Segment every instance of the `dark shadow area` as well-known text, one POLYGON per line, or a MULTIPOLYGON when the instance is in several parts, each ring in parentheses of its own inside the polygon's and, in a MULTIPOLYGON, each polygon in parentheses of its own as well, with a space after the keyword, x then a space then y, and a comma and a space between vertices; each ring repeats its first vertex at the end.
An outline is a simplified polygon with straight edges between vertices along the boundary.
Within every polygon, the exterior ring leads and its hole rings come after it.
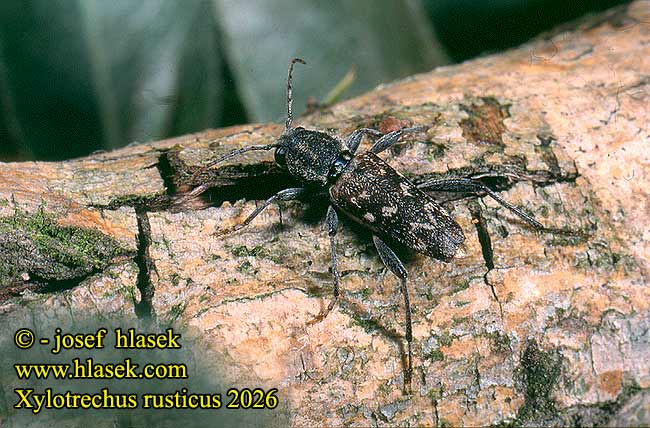
POLYGON ((629 1, 619 0, 570 1, 556 0, 462 1, 452 0, 423 0, 425 7, 439 39, 446 48, 452 59, 457 63, 483 54, 499 51, 519 45, 543 32, 548 31, 562 23, 574 20, 588 13, 596 13, 618 5, 629 3, 629 1))
POLYGON ((233 398, 228 392, 230 388, 258 388, 261 382, 250 375, 245 379, 233 380, 229 372, 231 363, 219 354, 205 346, 196 332, 176 327, 170 332, 167 326, 143 321, 135 322, 112 318, 97 320, 78 314, 72 319, 62 311, 34 308, 31 320, 19 324, 3 321, 1 325, 11 337, 19 329, 30 329, 37 342, 27 349, 19 349, 10 341, 3 341, 0 348, 0 419, 6 427, 36 427, 83 426, 89 424, 100 427, 216 427, 282 427, 288 424, 288 403, 286 392, 278 385, 276 409, 228 408, 233 398), (99 329, 106 329, 101 348, 83 349, 62 349, 57 353, 49 352, 56 347, 57 335, 80 334, 96 336, 99 329), (134 335, 154 334, 168 337, 179 335, 174 341, 180 348, 172 346, 162 349, 143 349, 127 348, 131 327, 134 335), (18 376, 14 365, 27 363, 49 364, 68 369, 64 374, 53 367, 47 379, 39 378, 33 370, 28 378, 18 376), (68 404, 63 408, 39 407, 36 398, 46 396, 49 390, 54 403, 68 404), (39 338, 49 338, 49 344, 39 344, 39 338), (120 366, 132 368, 112 371, 110 367, 120 366), (155 368, 146 375, 145 364, 155 368), (122 337, 117 348, 118 327, 122 337), (17 391, 21 391, 27 397, 23 401, 17 391), (149 378, 152 373, 158 373, 158 378, 149 378), (87 397, 85 403, 83 408, 81 396, 87 397))

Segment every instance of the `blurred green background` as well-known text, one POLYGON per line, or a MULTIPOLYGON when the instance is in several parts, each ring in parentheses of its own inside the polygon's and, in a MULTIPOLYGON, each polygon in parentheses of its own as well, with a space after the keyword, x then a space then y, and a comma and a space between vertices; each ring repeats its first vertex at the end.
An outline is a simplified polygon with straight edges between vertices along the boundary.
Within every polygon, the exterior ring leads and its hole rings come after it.
POLYGON ((309 62, 295 71, 295 111, 304 112, 308 97, 320 103, 336 100, 336 86, 353 72, 355 78, 341 95, 346 99, 383 83, 446 64, 515 46, 561 23, 620 4, 621 0, 568 1, 554 0, 310 0, 0 0, 0 160, 58 160, 81 156, 99 150, 109 150, 134 142, 143 142, 215 127, 258 121, 283 121, 286 69, 289 59, 297 55, 309 62))

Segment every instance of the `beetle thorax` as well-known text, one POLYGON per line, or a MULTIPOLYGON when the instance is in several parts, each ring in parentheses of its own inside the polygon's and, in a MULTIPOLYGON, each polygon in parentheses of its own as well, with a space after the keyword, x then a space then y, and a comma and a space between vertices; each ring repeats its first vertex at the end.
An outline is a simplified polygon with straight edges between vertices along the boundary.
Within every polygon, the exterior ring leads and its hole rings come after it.
POLYGON ((279 138, 275 156, 276 162, 282 167, 286 168, 290 174, 304 185, 322 187, 326 186, 333 170, 340 170, 343 162, 351 157, 339 140, 325 133, 297 127, 286 132, 279 138))

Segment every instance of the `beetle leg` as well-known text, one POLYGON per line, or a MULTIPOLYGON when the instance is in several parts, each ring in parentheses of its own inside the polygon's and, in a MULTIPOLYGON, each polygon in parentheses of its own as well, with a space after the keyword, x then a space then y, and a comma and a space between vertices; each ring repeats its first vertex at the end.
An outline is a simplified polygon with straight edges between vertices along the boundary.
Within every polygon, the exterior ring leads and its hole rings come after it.
POLYGON ((322 321, 331 312, 339 298, 340 293, 340 289, 339 285, 340 281, 340 275, 337 266, 337 247, 336 236, 338 225, 338 216, 333 206, 330 205, 327 212, 326 219, 326 223, 330 240, 332 271, 334 278, 334 295, 325 311, 320 314, 312 321, 307 324, 313 324, 322 321))
POLYGON ((503 199, 498 194, 479 182, 468 178, 451 178, 453 179, 430 180, 424 182, 416 186, 421 190, 426 190, 450 192, 484 193, 515 214, 527 223, 533 227, 540 230, 545 230, 544 226, 532 217, 503 199))
POLYGON ((468 207, 472 218, 472 222, 475 226, 484 261, 488 272, 494 269, 494 255, 491 238, 487 226, 487 222, 483 216, 480 204, 475 199, 468 202, 468 207))
POLYGON ((416 126, 418 127, 405 128, 385 134, 378 140, 374 143, 370 150, 372 152, 376 154, 380 153, 397 143, 402 134, 408 132, 418 132, 427 129, 426 127, 422 126, 416 126))
POLYGON ((376 248, 383 263, 387 267, 400 279, 401 283, 400 289, 403 295, 404 299, 406 319, 405 327, 407 346, 407 367, 404 381, 405 389, 409 394, 411 391, 412 365, 412 332, 411 311, 408 291, 407 286, 407 272, 402 263, 394 252, 377 236, 373 234, 373 240, 376 248))
POLYGON ((217 232, 213 235, 219 236, 234 232, 239 230, 246 226, 266 208, 275 201, 287 201, 297 199, 304 192, 304 188, 290 188, 280 191, 272 196, 259 206, 241 223, 236 225, 232 228, 217 232))
POLYGON ((345 144, 349 151, 353 154, 356 152, 363 136, 363 135, 367 135, 372 138, 376 138, 382 136, 381 132, 377 130, 369 128, 362 128, 356 130, 350 134, 346 140, 345 144))
POLYGON ((340 276, 337 267, 337 256, 336 251, 337 247, 336 236, 338 224, 338 217, 334 207, 330 205, 327 212, 326 220, 330 241, 332 265, 332 270, 334 278, 334 294, 333 298, 329 304, 326 313, 323 315, 326 316, 333 308, 338 299, 340 291, 339 290, 340 276))

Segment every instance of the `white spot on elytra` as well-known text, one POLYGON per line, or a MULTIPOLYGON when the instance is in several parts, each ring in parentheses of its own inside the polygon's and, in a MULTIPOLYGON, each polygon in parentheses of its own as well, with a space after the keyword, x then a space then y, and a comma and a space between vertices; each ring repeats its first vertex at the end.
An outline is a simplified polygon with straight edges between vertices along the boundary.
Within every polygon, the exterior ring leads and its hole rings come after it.
POLYGON ((367 213, 365 214, 364 214, 363 218, 369 222, 374 222, 375 220, 375 218, 373 214, 371 213, 367 213))
POLYGON ((420 226, 422 229, 429 230, 436 230, 437 228, 435 225, 427 223, 421 223, 420 226))
POLYGON ((400 182, 400 187, 403 193, 403 196, 412 196, 412 195, 409 191, 409 185, 406 183, 402 182, 401 184, 400 182))
POLYGON ((382 215, 384 215, 386 217, 390 217, 397 212, 397 207, 395 206, 385 206, 383 207, 382 208, 382 215))
POLYGON ((441 213, 442 215, 441 209, 434 204, 430 202, 428 202, 424 205, 424 209, 430 212, 432 212, 441 213))

